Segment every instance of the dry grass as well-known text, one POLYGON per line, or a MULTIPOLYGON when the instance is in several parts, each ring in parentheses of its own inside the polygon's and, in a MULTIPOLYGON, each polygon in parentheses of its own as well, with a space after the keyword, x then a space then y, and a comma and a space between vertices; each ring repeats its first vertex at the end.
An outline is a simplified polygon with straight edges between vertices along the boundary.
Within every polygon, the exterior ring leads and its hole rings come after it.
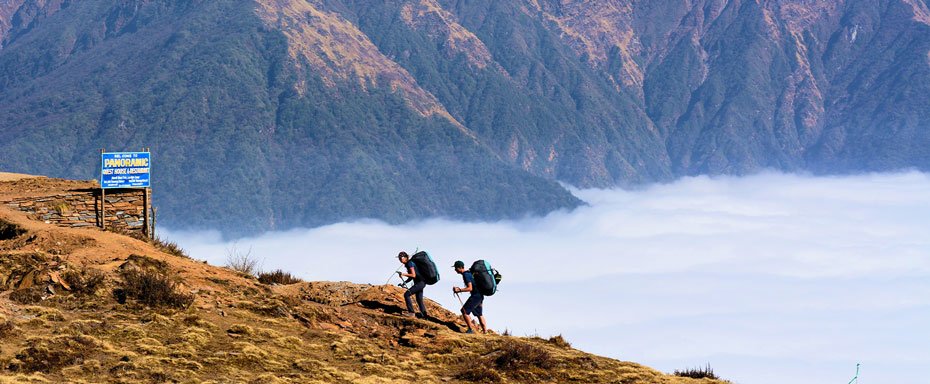
POLYGON ((16 354, 18 362, 16 369, 27 372, 34 372, 38 371, 47 373, 65 366, 79 363, 99 349, 101 344, 98 340, 90 336, 82 335, 66 335, 51 338, 39 337, 33 337, 28 339, 25 347, 16 354))
POLYGON ((158 249, 163 252, 169 254, 179 257, 189 258, 185 251, 176 243, 162 238, 156 235, 152 240, 152 244, 158 249))
POLYGON ((460 370, 456 377, 456 378, 470 382, 489 383, 498 383, 503 380, 501 374, 496 371, 489 360, 472 360, 465 364, 464 368, 460 370))
POLYGON ((571 348, 571 343, 570 343, 564 339, 564 338, 561 334, 559 335, 550 337, 548 340, 549 343, 561 348, 566 349, 571 348))
POLYGON ((5 318, 0 314, 0 339, 3 339, 13 335, 16 328, 14 322, 5 318))
POLYGON ((257 258, 253 257, 251 248, 244 252, 237 249, 236 246, 232 246, 226 249, 227 258, 226 267, 249 276, 254 276, 259 271, 260 267, 257 258))
POLYGON ((36 303, 42 300, 46 293, 44 287, 33 286, 28 288, 18 289, 11 292, 9 298, 16 303, 27 305, 36 303))
POLYGON ((72 293, 83 295, 91 295, 95 294, 97 290, 103 286, 107 276, 101 271, 84 267, 80 271, 70 270, 65 271, 61 276, 62 280, 69 286, 72 293))
POLYGON ((158 236, 151 238, 139 231, 133 230, 128 230, 124 228, 111 226, 106 228, 106 231, 130 237, 151 244, 160 251, 177 257, 190 258, 186 251, 180 247, 177 243, 158 236))
POLYGON ((279 269, 271 272, 262 272, 258 274, 258 279, 260 283, 271 285, 272 284, 287 285, 294 284, 302 282, 302 280, 293 276, 289 273, 279 269))
POLYGON ((177 283, 170 278, 165 272, 147 269, 125 269, 120 274, 123 280, 122 288, 114 289, 114 295, 119 302, 125 302, 128 297, 151 307, 169 307, 182 309, 190 306, 194 299, 193 295, 177 292, 177 283))
POLYGON ((553 360, 551 354, 546 350, 531 343, 516 341, 505 341, 497 351, 497 356, 493 357, 491 361, 496 368, 506 371, 514 371, 536 366, 543 369, 552 368, 553 360))

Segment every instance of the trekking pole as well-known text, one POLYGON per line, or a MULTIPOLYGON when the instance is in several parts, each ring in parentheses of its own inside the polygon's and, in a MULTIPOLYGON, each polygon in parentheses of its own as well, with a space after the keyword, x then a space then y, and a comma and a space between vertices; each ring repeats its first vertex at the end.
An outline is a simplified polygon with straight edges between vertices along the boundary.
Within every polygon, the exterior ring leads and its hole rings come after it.
POLYGON ((389 283, 393 278, 393 276, 399 272, 401 267, 398 267, 397 270, 394 271, 386 282, 385 285, 389 284, 389 283))
POLYGON ((852 380, 850 380, 849 384, 851 384, 854 382, 858 383, 858 379, 860 363, 859 365, 857 362, 856 375, 852 380))

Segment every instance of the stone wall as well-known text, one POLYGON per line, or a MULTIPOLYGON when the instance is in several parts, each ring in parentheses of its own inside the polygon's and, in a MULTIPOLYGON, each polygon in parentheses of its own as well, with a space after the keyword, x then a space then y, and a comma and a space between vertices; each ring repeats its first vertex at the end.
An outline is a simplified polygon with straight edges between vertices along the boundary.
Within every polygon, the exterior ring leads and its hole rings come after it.
MULTIPOLYGON (((28 213, 31 219, 66 227, 81 227, 100 226, 101 193, 99 189, 83 189, 70 191, 44 196, 36 196, 12 198, 0 202, 11 208, 28 213)), ((144 233, 144 190, 138 189, 108 189, 104 194, 103 203, 107 228, 111 228, 140 233, 144 233)))

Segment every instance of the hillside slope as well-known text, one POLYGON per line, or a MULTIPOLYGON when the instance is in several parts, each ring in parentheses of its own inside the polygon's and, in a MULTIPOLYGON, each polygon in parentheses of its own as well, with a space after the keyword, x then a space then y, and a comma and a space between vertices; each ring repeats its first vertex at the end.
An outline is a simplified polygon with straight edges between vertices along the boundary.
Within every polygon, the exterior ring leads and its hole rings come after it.
MULTIPOLYGON (((119 382, 384 383, 494 382, 511 383, 552 382, 627 383, 717 383, 665 375, 642 365, 592 355, 569 347, 563 340, 489 335, 462 335, 464 324, 457 316, 433 302, 427 303, 436 320, 426 321, 398 316, 404 303, 400 287, 330 282, 301 282, 287 285, 261 284, 251 276, 199 262, 144 241, 92 228, 60 228, 27 219, 22 213, 0 206, 0 382, 119 382), (162 276, 174 285, 161 287, 153 276, 162 276)), ((11 182, 0 182, 1 190, 11 182)))
POLYGON ((472 0, 297 0, 126 2, 18 0, 0 3, 0 169, 82 179, 96 178, 98 148, 121 150, 153 149, 155 196, 165 223, 175 227, 218 229, 244 234, 369 217, 395 222, 437 216, 465 219, 517 218, 581 204, 555 182, 581 187, 606 187, 662 181, 697 174, 746 174, 765 169, 842 173, 930 167, 930 9, 924 0, 813 1, 709 0, 692 1, 472 0), (236 210, 224 209, 228 200, 238 201, 236 210), (188 198, 159 200, 160 193, 188 198))

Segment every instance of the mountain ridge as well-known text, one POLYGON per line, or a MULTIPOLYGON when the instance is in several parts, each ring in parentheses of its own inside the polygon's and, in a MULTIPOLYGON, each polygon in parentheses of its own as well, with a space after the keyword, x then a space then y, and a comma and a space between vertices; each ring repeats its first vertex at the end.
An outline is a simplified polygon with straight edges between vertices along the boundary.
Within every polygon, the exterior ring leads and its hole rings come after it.
POLYGON ((436 0, 366 2, 354 0, 260 0, 247 3, 184 1, 156 4, 138 0, 116 5, 98 1, 20 0, 0 3, 0 166, 5 170, 93 179, 98 148, 153 148, 158 190, 197 198, 161 202, 165 223, 178 228, 219 229, 237 235, 369 217, 394 222, 433 216, 470 220, 514 219, 582 204, 556 182, 583 188, 629 186, 701 174, 749 174, 765 169, 838 173, 930 168, 930 96, 930 10, 925 2, 913 0, 869 0, 854 2, 707 0, 684 3, 665 0, 617 1, 528 0, 515 2, 436 0), (240 212, 217 215, 226 202, 213 191, 242 202, 240 212), (202 168, 188 166, 194 158, 206 160, 202 168))

